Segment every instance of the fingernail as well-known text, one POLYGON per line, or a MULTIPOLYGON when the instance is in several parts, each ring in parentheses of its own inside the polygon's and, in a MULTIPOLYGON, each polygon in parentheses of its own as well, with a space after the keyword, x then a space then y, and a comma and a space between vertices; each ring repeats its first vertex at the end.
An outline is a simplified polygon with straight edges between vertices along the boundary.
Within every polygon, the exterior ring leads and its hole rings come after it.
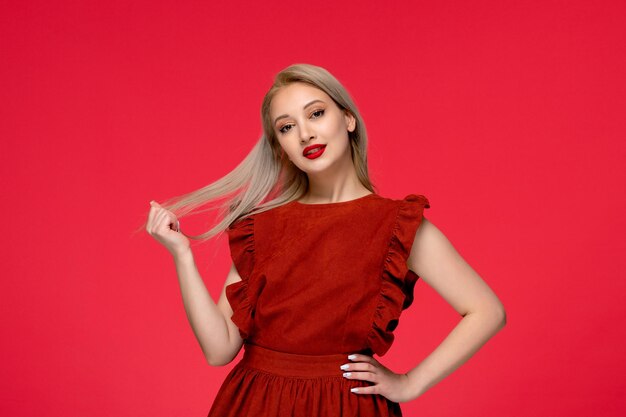
POLYGON ((341 365, 340 368, 340 369, 345 370, 349 368, 349 364, 343 364, 345 365, 341 365))
POLYGON ((356 359, 356 355, 352 354, 348 356, 348 359, 352 360, 356 359))
POLYGON ((343 373, 344 378, 345 377, 348 377, 352 374, 349 372, 345 372, 347 373, 343 373))
POLYGON ((358 388, 353 388, 352 387, 351 392, 358 392, 358 388))

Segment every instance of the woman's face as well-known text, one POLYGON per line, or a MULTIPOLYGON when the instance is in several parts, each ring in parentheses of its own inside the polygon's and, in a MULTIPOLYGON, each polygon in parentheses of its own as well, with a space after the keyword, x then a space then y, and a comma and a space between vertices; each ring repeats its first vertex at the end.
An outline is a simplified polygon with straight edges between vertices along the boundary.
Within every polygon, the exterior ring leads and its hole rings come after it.
POLYGON ((296 82, 282 88, 274 95, 270 107, 270 114, 275 134, 286 155, 294 164, 304 172, 312 174, 323 171, 336 164, 340 166, 348 166, 347 162, 352 163, 348 133, 355 130, 355 118, 339 108, 333 100, 322 90, 301 82, 296 82), (313 148, 312 158, 304 155, 314 145, 321 145, 323 149, 313 148))

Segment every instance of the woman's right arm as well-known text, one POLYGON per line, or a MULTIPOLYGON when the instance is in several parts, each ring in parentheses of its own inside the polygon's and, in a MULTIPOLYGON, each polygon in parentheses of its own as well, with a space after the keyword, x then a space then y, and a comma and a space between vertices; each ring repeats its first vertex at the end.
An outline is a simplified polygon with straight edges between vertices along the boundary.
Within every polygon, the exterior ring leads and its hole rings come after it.
POLYGON ((189 322, 208 363, 213 366, 222 366, 231 362, 239 352, 243 342, 237 327, 230 318, 233 313, 232 309, 225 295, 226 286, 241 279, 234 266, 231 266, 219 300, 217 304, 212 299, 197 269, 191 248, 188 239, 182 234, 172 229, 172 225, 177 223, 177 219, 173 213, 163 208, 155 202, 151 202, 151 209, 146 228, 148 233, 167 248, 174 260, 185 311, 189 322))
POLYGON ((226 286, 241 279, 233 265, 231 267, 217 304, 212 299, 196 267, 192 252, 188 250, 174 256, 175 263, 184 306, 188 320, 199 343, 208 363, 213 366, 222 366, 231 362, 236 356, 240 350, 243 342, 237 327, 230 319, 233 313, 232 309, 225 295, 226 286))

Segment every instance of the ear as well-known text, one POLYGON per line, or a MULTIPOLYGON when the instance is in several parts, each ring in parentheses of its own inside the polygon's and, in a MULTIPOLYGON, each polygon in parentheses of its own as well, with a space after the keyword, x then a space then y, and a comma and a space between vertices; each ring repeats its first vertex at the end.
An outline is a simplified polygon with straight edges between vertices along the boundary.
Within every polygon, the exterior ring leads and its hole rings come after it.
POLYGON ((345 115, 344 115, 348 129, 349 132, 353 132, 355 130, 356 126, 356 120, 354 116, 347 110, 344 110, 345 115))

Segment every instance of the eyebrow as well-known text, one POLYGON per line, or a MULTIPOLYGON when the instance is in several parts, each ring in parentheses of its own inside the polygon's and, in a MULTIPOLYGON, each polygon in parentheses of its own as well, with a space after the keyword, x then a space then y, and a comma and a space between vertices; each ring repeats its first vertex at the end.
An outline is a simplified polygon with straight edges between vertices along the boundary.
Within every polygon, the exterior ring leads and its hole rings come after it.
MULTIPOLYGON (((306 104, 303 108, 304 109, 305 109, 315 103, 318 102, 325 103, 321 100, 317 99, 314 100, 306 104)), ((282 114, 284 115, 279 116, 274 120, 274 124, 276 124, 277 121, 282 118, 286 118, 289 116, 286 114, 282 114)))

